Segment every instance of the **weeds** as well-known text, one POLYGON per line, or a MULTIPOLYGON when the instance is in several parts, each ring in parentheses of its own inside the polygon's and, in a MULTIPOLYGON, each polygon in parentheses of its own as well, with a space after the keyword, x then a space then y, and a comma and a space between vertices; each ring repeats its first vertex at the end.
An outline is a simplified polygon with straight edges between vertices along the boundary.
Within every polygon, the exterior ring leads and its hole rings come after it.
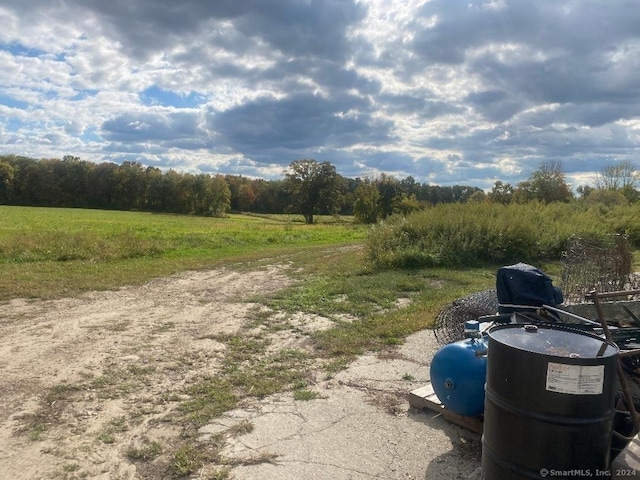
POLYGON ((127 457, 133 460, 147 461, 152 460, 160 455, 163 451, 163 447, 159 442, 155 441, 151 442, 145 441, 140 445, 130 445, 126 452, 127 457))
POLYGON ((574 202, 569 204, 555 203, 547 205, 536 203, 503 205, 499 204, 457 204, 439 205, 405 217, 395 216, 375 226, 367 239, 367 257, 373 266, 384 268, 393 267, 407 268, 442 266, 478 266, 484 264, 508 264, 522 261, 531 263, 549 260, 559 260, 569 238, 574 235, 588 238, 614 234, 627 234, 632 245, 640 247, 640 223, 633 206, 608 208, 574 202))
POLYGON ((38 441, 43 440, 44 433, 48 431, 49 427, 48 423, 41 421, 36 421, 32 426, 30 430, 29 435, 30 440, 34 441, 38 441))
POLYGON ((320 393, 310 390, 304 389, 294 391, 293 400, 302 401, 308 401, 316 399, 321 397, 320 393))
POLYGON ((230 478, 230 472, 228 468, 224 467, 223 468, 219 468, 214 470, 208 477, 212 480, 226 480, 230 478))
POLYGON ((226 432, 229 436, 233 437, 237 437, 249 433, 253 431, 254 427, 253 423, 250 421, 245 419, 238 423, 230 427, 226 432))
POLYGON ((124 416, 112 420, 101 432, 98 437, 99 440, 106 444, 111 444, 115 442, 117 434, 122 433, 128 430, 126 419, 124 416))
POLYGON ((80 468, 80 466, 78 464, 74 463, 70 464, 66 464, 62 467, 64 472, 74 472, 79 470, 80 468))
POLYGON ((238 397, 234 394, 232 386, 228 380, 222 378, 214 377, 212 378, 206 378, 190 386, 185 392, 193 398, 180 405, 179 410, 186 415, 195 426, 200 426, 206 424, 209 420, 218 416, 224 412, 233 408, 238 404, 238 397))
POLYGON ((196 445, 192 443, 187 443, 179 448, 173 455, 173 463, 172 465, 174 472, 181 476, 186 476, 193 473, 203 466, 205 456, 200 448, 196 445))
POLYGON ((247 458, 243 458, 239 460, 234 460, 232 463, 236 465, 243 465, 245 466, 256 465, 264 463, 268 463, 275 464, 277 459, 280 455, 270 452, 262 452, 253 455, 247 458))

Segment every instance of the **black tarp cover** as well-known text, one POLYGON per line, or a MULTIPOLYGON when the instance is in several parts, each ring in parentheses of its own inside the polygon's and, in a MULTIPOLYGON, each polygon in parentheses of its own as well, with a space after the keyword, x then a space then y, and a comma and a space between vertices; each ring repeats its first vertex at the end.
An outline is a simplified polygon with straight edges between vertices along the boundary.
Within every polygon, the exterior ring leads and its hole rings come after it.
POLYGON ((553 285, 550 277, 536 267, 523 263, 502 267, 498 270, 496 278, 496 287, 499 306, 499 313, 511 313, 520 310, 515 306, 538 307, 543 305, 554 306, 563 303, 563 296, 561 290, 553 285))

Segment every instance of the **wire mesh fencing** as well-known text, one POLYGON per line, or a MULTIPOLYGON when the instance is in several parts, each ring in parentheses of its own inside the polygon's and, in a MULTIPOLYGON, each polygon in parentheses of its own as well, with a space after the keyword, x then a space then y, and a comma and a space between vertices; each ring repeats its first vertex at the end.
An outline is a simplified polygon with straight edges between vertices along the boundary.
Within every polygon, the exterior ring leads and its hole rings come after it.
POLYGON ((498 302, 497 295, 495 290, 485 290, 457 299, 441 308, 436 316, 433 329, 436 338, 439 344, 443 345, 460 340, 464 338, 464 325, 466 321, 475 320, 484 315, 492 315, 498 313, 498 302))
POLYGON ((564 296, 564 304, 578 304, 585 302, 585 295, 593 290, 600 293, 624 290, 637 289, 640 285, 640 278, 632 272, 633 261, 626 237, 622 235, 613 235, 596 239, 588 239, 576 237, 570 238, 562 258, 563 270, 560 288, 564 296))

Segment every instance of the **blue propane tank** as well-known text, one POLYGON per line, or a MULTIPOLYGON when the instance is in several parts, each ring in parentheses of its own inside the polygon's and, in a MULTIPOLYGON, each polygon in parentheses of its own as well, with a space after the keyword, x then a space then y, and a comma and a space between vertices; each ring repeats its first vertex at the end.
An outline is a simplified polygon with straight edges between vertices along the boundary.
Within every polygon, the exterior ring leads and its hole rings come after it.
POLYGON ((466 339, 443 346, 434 356, 430 368, 430 376, 433 389, 445 408, 456 414, 464 416, 475 416, 483 414, 484 408, 487 356, 487 343, 480 333, 478 321, 467 321, 465 325, 465 333, 466 339))

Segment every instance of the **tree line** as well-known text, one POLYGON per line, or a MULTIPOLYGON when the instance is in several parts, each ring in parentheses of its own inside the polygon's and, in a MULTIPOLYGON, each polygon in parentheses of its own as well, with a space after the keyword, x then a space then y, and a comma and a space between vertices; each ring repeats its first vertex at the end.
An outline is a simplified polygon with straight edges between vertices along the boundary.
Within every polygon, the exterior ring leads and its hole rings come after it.
MULTIPOLYGON (((460 185, 446 186, 422 184, 410 176, 401 180, 389 175, 351 179, 339 175, 331 163, 305 159, 292 162, 279 180, 253 179, 235 175, 191 174, 145 166, 138 162, 104 163, 97 164, 69 155, 59 159, 37 159, 13 155, 0 155, 0 204, 128 210, 219 216, 229 211, 269 214, 292 213, 303 215, 307 223, 313 223, 316 214, 353 215, 361 223, 375 223, 396 213, 405 214, 438 204, 487 202, 491 203, 570 202, 575 198, 559 161, 544 162, 527 180, 515 185, 496 181, 491 191, 487 193, 476 187, 460 185)), ((631 163, 626 161, 606 167, 597 174, 596 186, 578 186, 577 193, 583 200, 611 205, 640 202, 640 176, 631 163)))
POLYGON ((360 194, 373 184, 378 191, 376 218, 384 218, 396 212, 431 204, 465 202, 480 188, 465 186, 439 186, 420 184, 411 177, 401 180, 383 174, 375 179, 350 179, 337 174, 334 166, 327 162, 320 163, 313 160, 301 160, 293 162, 278 180, 253 179, 236 175, 219 175, 182 173, 174 170, 163 171, 156 167, 126 161, 121 164, 106 162, 98 164, 69 155, 62 158, 38 159, 13 155, 0 155, 0 204, 31 206, 70 207, 146 211, 202 215, 221 215, 229 211, 269 214, 290 213, 303 214, 307 223, 313 223, 314 215, 323 214, 352 215, 360 194))
MULTIPOLYGON (((486 201, 505 204, 514 203, 520 204, 535 201, 547 204, 554 202, 569 202, 575 199, 571 186, 567 184, 561 162, 556 160, 541 163, 538 169, 532 173, 528 179, 514 186, 500 181, 496 181, 491 191, 486 195, 482 192, 471 201, 486 201)), ((630 161, 621 161, 604 167, 596 173, 595 186, 581 185, 576 188, 578 198, 589 203, 600 203, 610 206, 632 204, 640 202, 640 173, 630 161)))

